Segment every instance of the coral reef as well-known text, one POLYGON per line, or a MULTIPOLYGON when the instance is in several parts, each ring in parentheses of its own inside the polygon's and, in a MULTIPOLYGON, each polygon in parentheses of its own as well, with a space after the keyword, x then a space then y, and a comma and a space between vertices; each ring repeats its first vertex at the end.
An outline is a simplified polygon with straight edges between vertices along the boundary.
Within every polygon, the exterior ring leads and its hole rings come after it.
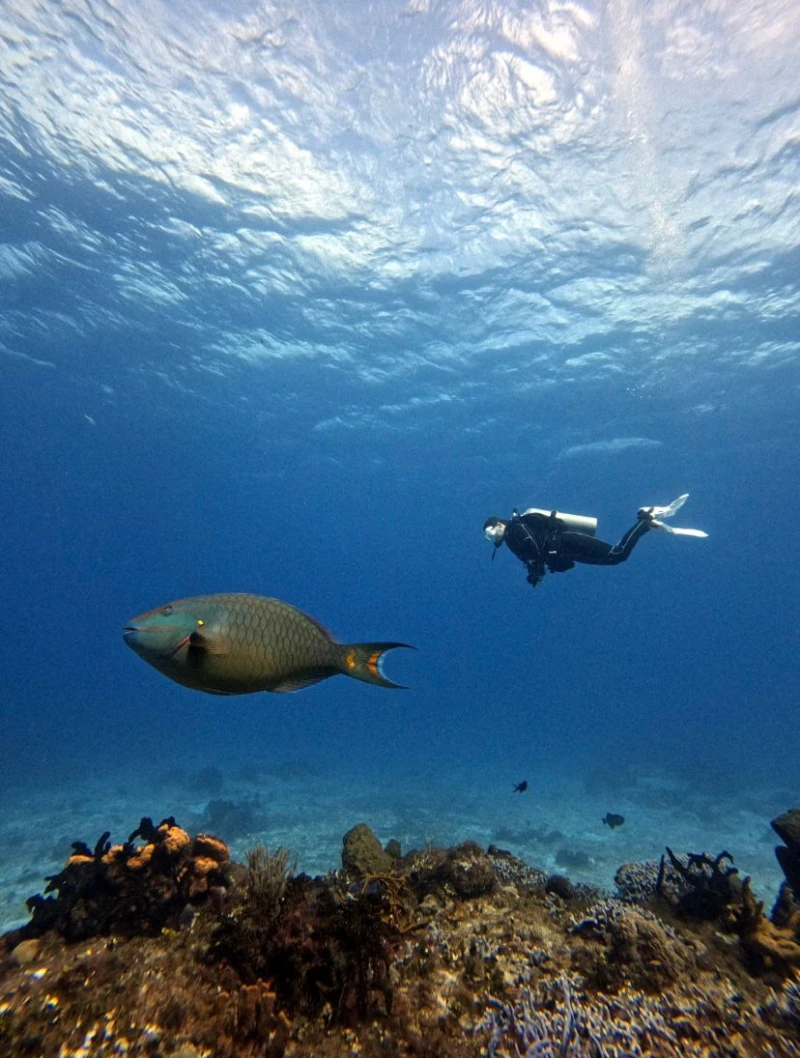
POLYGON ((492 858, 474 842, 466 842, 449 849, 428 849, 421 853, 411 852, 404 862, 415 892, 422 897, 429 894, 462 899, 471 899, 489 894, 497 888, 498 880, 492 858))
POLYGON ((798 1053, 793 1040, 776 1037, 766 1026, 754 1025, 749 1044, 743 1042, 739 1031, 741 1012, 736 1009, 739 995, 730 989, 686 987, 681 994, 647 995, 628 988, 614 996, 587 990, 575 976, 563 975, 559 980, 544 979, 534 989, 523 989, 514 1004, 490 998, 488 1011, 475 1031, 491 1032, 485 1058, 633 1058, 726 1058, 745 1054, 790 1056, 798 1053))
POLYGON ((495 1058, 501 1043, 510 1037, 517 1055, 523 1054, 539 1058, 594 1058, 602 1053, 600 1045, 584 1024, 580 1024, 572 1003, 569 979, 564 978, 560 983, 563 994, 563 1010, 539 1001, 528 988, 523 992, 517 1004, 502 1003, 490 996, 489 1011, 477 1029, 492 1031, 486 1052, 487 1058, 495 1058))
MULTIPOLYGON (((619 899, 634 903, 640 903, 645 902, 656 896, 660 866, 659 860, 652 860, 624 863, 617 870, 615 875, 616 895, 619 899)), ((678 882, 679 878, 665 866, 664 884, 674 885, 678 882)))
POLYGON ((146 818, 124 845, 111 846, 105 833, 92 849, 78 842, 63 870, 50 881, 50 896, 33 898, 31 924, 0 938, 0 1058, 143 1055, 153 1058, 346 1058, 522 1058, 797 1058, 800 1053, 800 946, 793 912, 785 924, 767 920, 746 879, 741 882, 726 854, 674 856, 620 868, 617 897, 606 897, 563 878, 548 891, 546 874, 493 845, 486 852, 475 843, 388 853, 365 824, 344 836, 341 870, 316 878, 296 874, 287 850, 255 847, 242 865, 229 863, 227 848, 217 838, 190 835, 169 818, 157 826, 146 818))
MULTIPOLYGON (((667 847, 667 859, 662 855, 655 885, 655 896, 669 906, 679 918, 717 923, 722 929, 738 936, 744 961, 751 973, 770 974, 779 980, 800 967, 800 907, 796 906, 790 891, 788 900, 778 898, 771 921, 763 915, 763 902, 757 901, 751 889, 749 877, 741 880, 728 852, 722 852, 713 858, 706 853, 677 856, 667 847)), ((621 878, 618 870, 618 888, 621 881, 627 888, 634 877, 634 885, 646 890, 650 888, 642 878, 643 872, 626 871, 621 878)), ((781 892, 785 897, 786 887, 781 892)))
POLYGON ((696 919, 712 921, 720 918, 727 906, 741 902, 742 884, 738 877, 738 870, 733 864, 730 854, 724 851, 713 858, 706 853, 688 854, 682 859, 677 857, 668 846, 666 852, 673 872, 667 876, 665 857, 662 856, 656 886, 656 893, 671 903, 678 914, 696 919))
POLYGON ((727 920, 729 927, 739 935, 740 943, 751 971, 757 973, 768 973, 777 978, 784 978, 800 968, 800 910, 794 911, 784 925, 777 925, 763 916, 763 903, 756 900, 746 878, 743 888, 741 904, 728 910, 727 920))
POLYGON ((530 866, 518 857, 507 851, 499 848, 495 845, 490 845, 487 850, 487 854, 490 859, 496 876, 502 884, 511 884, 520 889, 542 889, 546 884, 548 876, 544 871, 530 866))
POLYGON ((112 933, 127 935, 158 932, 166 926, 176 927, 187 904, 197 904, 224 891, 231 882, 227 870, 230 858, 227 846, 217 838, 201 834, 193 839, 169 817, 156 826, 145 817, 124 844, 110 845, 109 832, 103 833, 92 850, 83 842, 73 842, 73 852, 60 873, 49 878, 45 894, 57 891, 56 897, 37 894, 26 901, 33 918, 23 931, 25 938, 40 936, 47 931, 55 931, 71 941, 112 933), (143 843, 133 843, 140 836, 143 843))
POLYGON ((324 1017, 326 1021, 349 1024, 372 1013, 390 1013, 392 996, 389 971, 395 943, 400 936, 390 893, 381 885, 354 890, 303 876, 288 880, 282 906, 256 908, 246 901, 232 910, 212 931, 208 957, 213 961, 229 965, 243 982, 254 985, 260 981, 272 981, 281 1007, 289 1016, 324 1017))
POLYGON ((696 967, 696 950, 652 912, 612 899, 593 904, 580 918, 573 919, 572 934, 598 943, 584 945, 573 949, 572 966, 580 971, 591 986, 609 993, 616 993, 626 986, 632 986, 646 993, 659 992, 682 977, 691 977, 696 967))

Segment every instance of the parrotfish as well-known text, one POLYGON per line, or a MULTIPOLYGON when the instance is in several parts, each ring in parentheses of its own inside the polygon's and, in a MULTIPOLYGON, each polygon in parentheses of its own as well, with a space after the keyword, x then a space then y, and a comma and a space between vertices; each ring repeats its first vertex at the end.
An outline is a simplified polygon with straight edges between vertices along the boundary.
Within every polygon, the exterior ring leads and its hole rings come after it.
POLYGON ((212 694, 244 694, 264 691, 287 692, 305 687, 340 673, 382 687, 401 688, 382 674, 383 655, 390 650, 409 645, 397 642, 340 643, 315 619, 281 600, 244 593, 223 593, 178 600, 133 618, 124 628, 124 641, 154 668, 179 684, 212 694))

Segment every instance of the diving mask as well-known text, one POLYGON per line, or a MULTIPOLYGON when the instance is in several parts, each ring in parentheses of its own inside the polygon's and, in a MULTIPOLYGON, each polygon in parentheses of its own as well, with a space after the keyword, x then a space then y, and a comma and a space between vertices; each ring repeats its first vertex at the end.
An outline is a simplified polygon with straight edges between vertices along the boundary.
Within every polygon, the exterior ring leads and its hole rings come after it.
POLYGON ((495 547, 499 547, 503 541, 506 529, 505 523, 499 520, 488 520, 484 527, 484 534, 487 540, 493 543, 495 547))

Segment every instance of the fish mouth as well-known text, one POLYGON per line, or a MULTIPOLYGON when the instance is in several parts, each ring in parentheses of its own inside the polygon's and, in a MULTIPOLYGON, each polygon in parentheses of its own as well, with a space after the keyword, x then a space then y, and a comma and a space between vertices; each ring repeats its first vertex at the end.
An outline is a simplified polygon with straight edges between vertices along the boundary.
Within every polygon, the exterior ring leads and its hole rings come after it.
POLYGON ((140 655, 144 653, 144 646, 143 637, 140 629, 134 625, 124 625, 122 636, 124 643, 136 653, 140 655))
MULTIPOLYGON (((148 632, 156 633, 161 630, 157 628, 148 629, 133 625, 126 625, 123 629, 123 638, 125 642, 139 652, 145 652, 148 632)), ((191 641, 190 635, 185 635, 173 646, 156 655, 159 660, 169 660, 175 657, 181 650, 189 645, 191 641)))

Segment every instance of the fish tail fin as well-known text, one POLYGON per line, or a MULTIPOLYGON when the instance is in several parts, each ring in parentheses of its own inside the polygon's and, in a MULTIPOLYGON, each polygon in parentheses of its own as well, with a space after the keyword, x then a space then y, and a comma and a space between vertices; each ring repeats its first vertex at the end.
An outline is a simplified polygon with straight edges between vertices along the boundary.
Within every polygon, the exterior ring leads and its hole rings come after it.
POLYGON ((345 645, 341 648, 343 652, 341 670, 344 674, 367 683, 390 688, 403 689, 407 688, 390 680, 384 676, 382 671, 383 657, 386 652, 398 648, 416 649, 407 644, 398 642, 369 642, 345 645))

